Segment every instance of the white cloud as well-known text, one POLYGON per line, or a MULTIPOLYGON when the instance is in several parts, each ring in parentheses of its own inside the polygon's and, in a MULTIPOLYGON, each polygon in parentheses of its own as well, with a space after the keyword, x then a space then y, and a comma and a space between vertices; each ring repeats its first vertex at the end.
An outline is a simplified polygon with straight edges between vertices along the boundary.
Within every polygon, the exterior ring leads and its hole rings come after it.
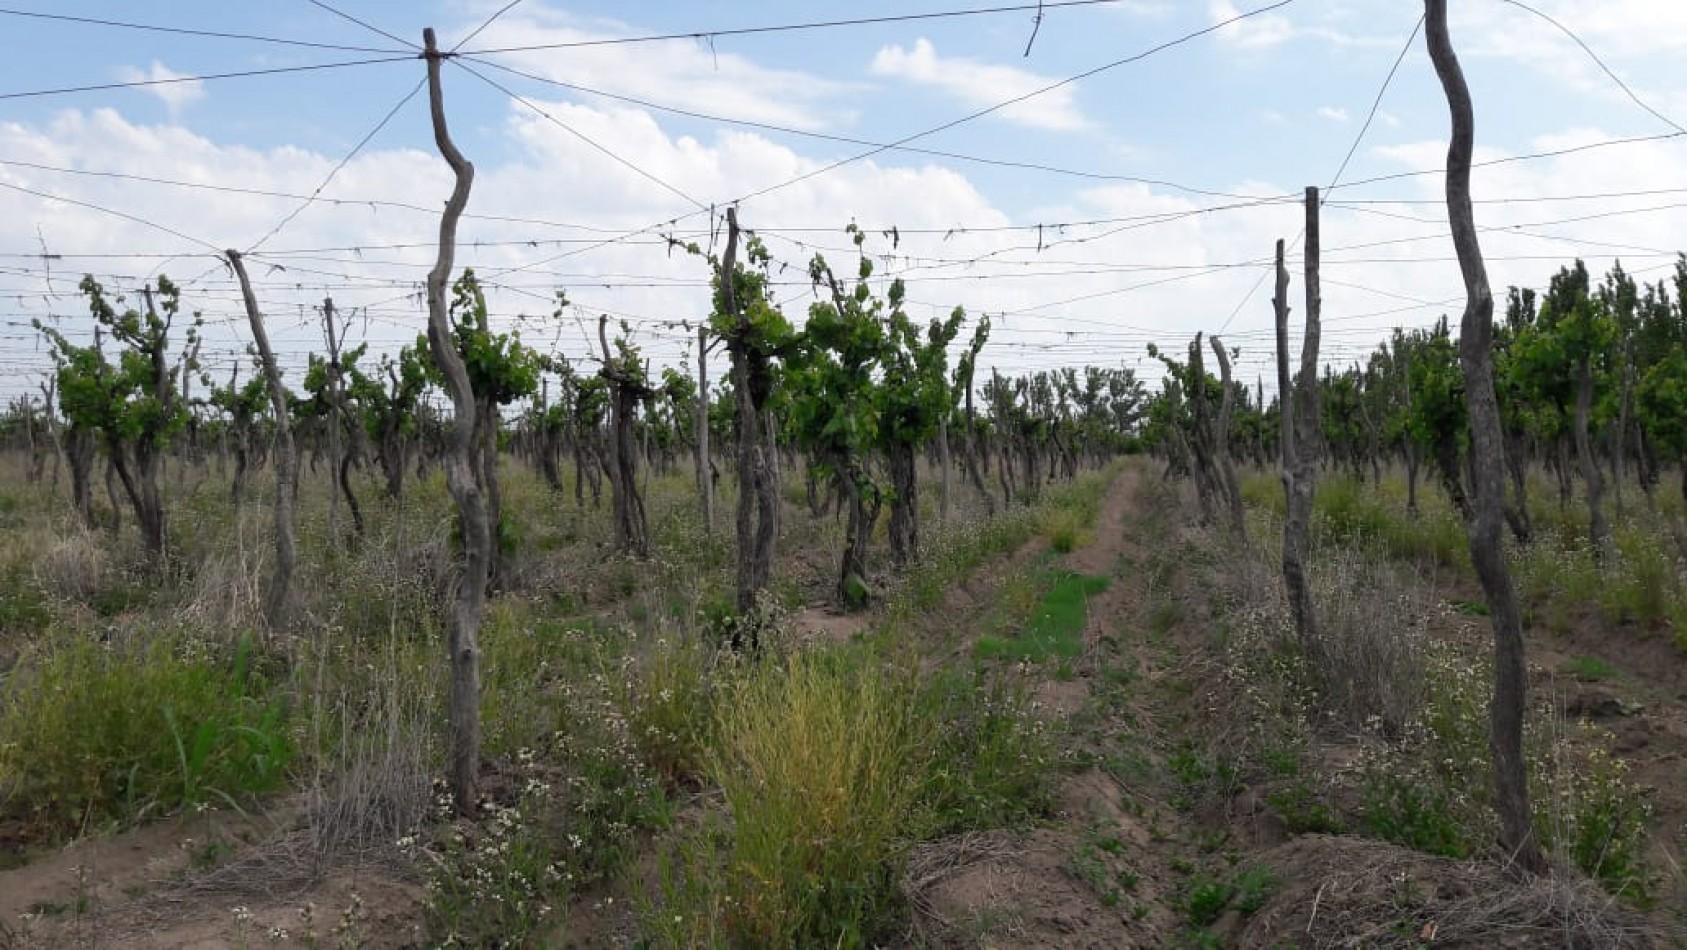
POLYGON ((155 85, 143 86, 141 90, 157 97, 168 107, 172 116, 177 116, 185 106, 203 99, 206 95, 203 81, 188 78, 191 74, 176 72, 154 59, 149 67, 145 69, 133 66, 122 66, 117 71, 120 82, 151 82, 155 85))
MULTIPOLYGON (((1175 217, 1232 201, 1183 197, 1141 184, 1050 193, 1048 205, 1011 220, 962 174, 934 164, 894 165, 859 162, 746 202, 740 214, 787 268, 775 274, 786 312, 799 322, 809 298, 804 263, 817 249, 841 263, 852 253, 840 227, 853 218, 874 234, 868 250, 885 256, 880 273, 906 277, 916 317, 945 313, 955 305, 999 315, 988 361, 1006 372, 1087 362, 1134 365, 1147 342, 1178 343, 1196 329, 1217 330, 1253 286, 1277 238, 1293 238, 1303 214, 1294 202, 1175 217), (902 229, 897 249, 875 235, 892 225, 902 229)), ((596 241, 686 213, 685 203, 513 103, 498 131, 508 158, 481 163, 469 211, 462 230, 458 262, 492 281, 491 309, 502 327, 516 326, 516 314, 549 314, 551 291, 566 287, 585 319, 603 311, 632 319, 640 342, 659 366, 677 359, 691 336, 670 324, 702 316, 708 302, 705 267, 652 234, 592 249, 596 241)), ((277 348, 298 374, 305 352, 321 347, 312 307, 330 292, 344 309, 369 308, 357 327, 379 352, 414 338, 424 319, 412 296, 433 255, 438 198, 449 190, 448 173, 436 155, 418 150, 371 150, 345 167, 328 194, 353 200, 312 206, 251 260, 277 348), (368 206, 370 200, 411 203, 420 211, 368 206)), ((1461 289, 1441 211, 1439 175, 1332 193, 1325 212, 1326 356, 1338 363, 1362 355, 1391 325, 1423 325, 1454 306, 1411 306, 1456 298, 1461 289), (1399 200, 1355 211, 1341 201, 1360 197, 1399 200)), ((206 250, 131 221, 0 189, 0 248, 34 251, 37 225, 55 255, 53 297, 39 274, 13 274, 0 287, 8 312, 20 318, 55 313, 68 332, 87 328, 72 282, 86 268, 127 293, 160 269, 180 281, 204 276, 187 290, 187 306, 206 312, 206 368, 222 379, 245 348, 244 320, 233 285, 206 250)), ((338 157, 288 148, 261 151, 217 142, 175 125, 139 125, 110 110, 65 113, 45 124, 0 124, 0 154, 15 160, 297 193, 314 189, 338 157)), ((1642 279, 1657 280, 1687 225, 1687 210, 1671 209, 1579 221, 1564 219, 1668 204, 1655 197, 1477 206, 1494 285, 1540 285, 1557 266, 1579 254, 1600 272, 1616 254, 1642 279)), ((671 135, 642 111, 546 102, 546 110, 703 201, 722 201, 822 168, 826 162, 749 133, 722 133, 707 141, 671 135)), ((113 208, 222 246, 246 246, 297 205, 295 201, 52 174, 0 165, 0 180, 113 208)), ((1476 169, 1477 200, 1679 187, 1678 156, 1669 143, 1650 143, 1476 169)), ((1224 338, 1244 351, 1238 373, 1268 375, 1270 312, 1265 293, 1242 308, 1224 338)), ((521 323, 527 342, 579 359, 592 352, 578 317, 521 323)), ((1430 140, 1370 150, 1386 170, 1435 169, 1444 161, 1445 143, 1430 140)), ((12 348, 5 387, 25 386, 46 360, 31 357, 29 330, 0 331, 12 348)), ((1529 149, 1563 148, 1608 137, 1592 128, 1539 139, 1529 149)), ((707 245, 710 233, 699 215, 662 229, 707 245)), ((1269 181, 1233 183, 1227 190, 1268 196, 1299 190, 1269 181)), ((1506 155, 1485 147, 1479 161, 1506 155)))
MULTIPOLYGON (((1010 216, 962 172, 916 156, 888 152, 747 201, 741 213, 784 267, 774 275, 788 315, 800 322, 809 296, 803 264, 818 249, 842 264, 853 252, 838 229, 853 217, 874 235, 869 250, 888 255, 879 272, 906 277, 916 317, 945 314, 956 304, 999 315, 987 360, 1005 372, 1091 362, 1136 365, 1147 342, 1182 343, 1195 329, 1218 330, 1264 271, 1274 240, 1296 235, 1303 213, 1293 201, 1194 214, 1235 200, 1188 197, 1140 184, 1074 190, 1065 179, 1028 179, 1042 206, 1010 216), (876 235, 894 225, 902 230, 897 249, 876 235)), ((691 206, 513 102, 460 139, 479 166, 470 212, 463 224, 458 262, 488 277, 496 322, 510 328, 519 314, 549 314, 551 291, 565 287, 587 321, 600 312, 629 316, 653 361, 671 364, 694 337, 668 325, 702 316, 709 300, 705 267, 651 233, 596 247, 602 240, 692 212, 691 206)), ((345 201, 309 207, 251 261, 262 301, 295 385, 305 352, 321 345, 311 308, 330 292, 344 309, 368 308, 357 328, 378 352, 414 338, 424 319, 412 296, 432 258, 439 203, 450 187, 445 166, 430 150, 370 148, 341 170, 327 194, 345 201), (368 204, 403 201, 419 211, 368 204)), ((207 250, 133 221, 0 188, 0 247, 19 268, 0 284, 11 327, 1 327, 0 391, 16 392, 47 365, 26 325, 29 317, 56 313, 69 333, 87 324, 72 281, 88 268, 130 294, 158 270, 193 283, 184 302, 207 316, 206 366, 222 379, 244 349, 244 320, 234 288, 207 250), (57 261, 50 289, 35 262, 37 226, 57 261)), ((1421 325, 1456 305, 1401 307, 1456 298, 1461 286, 1442 218, 1437 174, 1332 193, 1324 223, 1326 356, 1336 363, 1361 355, 1394 324, 1421 325), (1393 202, 1354 208, 1341 201, 1361 197, 1393 202)), ((113 110, 66 112, 49 121, 0 124, 0 158, 304 195, 317 186, 340 157, 293 148, 253 149, 173 123, 144 125, 113 110)), ((757 64, 701 45, 678 41, 655 52, 613 47, 505 56, 520 68, 716 112, 815 129, 843 122, 849 85, 757 64)), ((826 167, 835 152, 737 131, 682 137, 649 110, 556 94, 539 102, 550 114, 704 203, 723 202, 826 167)), ((1541 284, 1560 263, 1580 254, 1598 271, 1616 254, 1644 279, 1656 279, 1687 226, 1682 208, 1570 222, 1562 219, 1668 204, 1653 198, 1477 205, 1485 244, 1495 285, 1541 284)), ((0 181, 112 208, 222 246, 246 247, 298 205, 295 200, 71 176, 0 164, 0 181)), ((1680 187, 1680 143, 1650 143, 1477 169, 1477 200, 1680 187)), ((891 56, 897 75, 985 105, 1037 88, 1043 80, 1025 71, 949 57, 918 43, 891 56)), ((538 7, 517 9, 474 45, 520 45, 623 32, 597 23, 583 25, 538 7)), ((1244 351, 1238 374, 1271 376, 1268 289, 1239 310, 1224 339, 1244 351)), ((1408 144, 1366 150, 1370 167, 1346 176, 1439 167, 1446 154, 1438 123, 1401 134, 1408 144)), ((579 360, 591 351, 582 323, 523 322, 525 340, 579 360)), ((1090 121, 1069 97, 1033 98, 1015 121, 1085 127, 1090 121)), ((1302 123, 1317 103, 1280 101, 1256 114, 1265 123, 1302 123)), ((1242 195, 1298 195, 1300 182, 1209 182, 1242 195)), ((708 245, 710 232, 700 213, 658 229, 708 245)), ((1602 130, 1579 130, 1519 148, 1530 150, 1604 139, 1602 130)), ((1183 140, 1161 139, 1154 150, 1182 148, 1183 140)))
POLYGON ((1316 109, 1315 115, 1320 118, 1337 123, 1346 123, 1350 121, 1350 114, 1346 108, 1326 106, 1316 109))
MULTIPOLYGON (((1679 60, 1687 51, 1687 4, 1672 0, 1613 0, 1596 4, 1543 0, 1535 6, 1581 39, 1646 102, 1680 122, 1686 96, 1674 80, 1680 76, 1679 60), (1655 87, 1675 85, 1675 89, 1655 87)), ((1632 106, 1627 95, 1577 42, 1544 18, 1514 6, 1482 4, 1463 8, 1454 24, 1455 39, 1463 35, 1469 54, 1516 61, 1576 91, 1632 106)))
MULTIPOLYGON (((1573 0, 1538 0, 1532 5, 1570 30, 1603 56, 1632 57, 1687 52, 1687 5, 1674 0, 1602 0, 1598 4, 1573 0)), ((1481 49, 1540 52, 1549 49, 1574 50, 1579 57, 1586 57, 1563 32, 1541 17, 1517 7, 1493 5, 1471 5, 1455 22, 1455 29, 1462 29, 1481 49)))
POLYGON ((1101 9, 1107 11, 1116 11, 1130 16, 1157 19, 1165 18, 1173 13, 1175 5, 1166 0, 1117 0, 1117 2, 1104 5, 1101 9))
MULTIPOLYGON (((631 45, 608 44, 570 48, 562 56, 554 49, 500 54, 496 61, 545 78, 648 100, 688 110, 811 131, 825 129, 853 120, 854 112, 836 105, 856 88, 800 71, 766 68, 743 56, 718 50, 702 40, 675 40, 631 45)), ((512 11, 475 38, 472 45, 480 49, 542 46, 608 39, 640 32, 621 23, 588 23, 564 12, 532 4, 512 11)))
MULTIPOLYGON (((939 89, 973 106, 982 108, 1024 95, 1051 84, 1056 81, 1016 67, 991 64, 960 57, 941 57, 929 40, 920 37, 911 50, 895 44, 881 48, 872 61, 870 71, 877 76, 902 79, 939 89)), ((1072 86, 1067 85, 1000 110, 1000 116, 1023 125, 1057 131, 1077 131, 1089 128, 1092 124, 1074 102, 1072 86)))
MULTIPOLYGON (((1287 17, 1277 14, 1262 14, 1224 26, 1218 33, 1221 39, 1237 47, 1251 49, 1263 49, 1277 46, 1292 39, 1296 32, 1293 24, 1287 17)), ((1230 0, 1213 0, 1209 5, 1210 21, 1217 24, 1233 20, 1242 15, 1242 11, 1230 0)))

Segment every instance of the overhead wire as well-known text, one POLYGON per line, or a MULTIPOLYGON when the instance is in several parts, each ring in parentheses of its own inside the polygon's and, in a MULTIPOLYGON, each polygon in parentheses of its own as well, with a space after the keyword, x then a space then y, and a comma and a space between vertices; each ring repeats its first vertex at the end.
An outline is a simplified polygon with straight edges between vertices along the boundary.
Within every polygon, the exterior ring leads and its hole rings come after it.
POLYGON ((411 41, 406 40, 343 11, 321 0, 307 0, 307 2, 331 14, 393 41, 412 50, 419 50, 418 45, 411 41))
POLYGON ((426 84, 425 78, 416 83, 353 147, 329 172, 319 185, 303 201, 248 248, 245 253, 250 254, 260 248, 318 200, 322 192, 333 182, 336 177, 392 120, 421 90, 426 84))
MULTIPOLYGON (((821 167, 743 195, 722 204, 737 205, 828 173, 842 167, 909 143, 952 128, 1081 80, 1121 66, 1141 61, 1152 56, 1265 13, 1291 5, 1296 0, 1276 0, 1276 2, 1230 17, 1201 29, 1190 32, 1137 53, 1093 68, 938 125, 903 137, 893 142, 873 147, 850 157, 834 161, 821 167)), ((691 212, 665 221, 659 221, 621 236, 632 237, 686 220, 702 212, 691 212)), ((588 247, 565 253, 538 263, 549 263, 555 260, 584 253, 595 248, 588 247)), ((604 245, 613 244, 621 238, 606 240, 604 245)), ((500 273, 514 272, 526 268, 514 268, 500 273)))
POLYGON ((641 166, 621 156, 599 142, 562 121, 538 105, 459 60, 457 66, 496 89, 612 160, 642 177, 692 204, 700 210, 707 211, 709 206, 641 166))
POLYGON ((410 56, 387 56, 337 62, 306 64, 194 75, 162 77, 76 86, 0 93, 0 100, 12 100, 87 92, 150 87, 176 84, 307 72, 409 61, 415 58, 410 56))
POLYGON ((889 144, 855 137, 815 131, 761 121, 717 115, 660 103, 644 98, 550 78, 490 60, 464 56, 472 61, 537 83, 635 105, 653 110, 714 123, 751 128, 817 140, 955 160, 995 167, 1029 170, 1096 181, 1113 181, 1152 185, 1203 196, 1242 199, 1266 197, 1204 188, 1163 179, 1069 168, 1041 163, 1001 159, 908 145, 889 144))
POLYGON ((1095 67, 983 108, 954 119, 898 139, 890 143, 873 147, 848 158, 837 160, 779 183, 743 195, 731 203, 739 204, 783 189, 895 148, 959 126, 1072 84, 1122 66, 1133 64, 1260 15, 1291 5, 1296 0, 1278 0, 1272 3, 1235 15, 1133 54, 1095 67))
POLYGON ((217 31, 193 28, 140 23, 103 18, 7 8, 0 8, 0 15, 82 24, 193 37, 237 40, 343 52, 376 53, 391 54, 405 51, 387 48, 347 45, 245 33, 217 31))
POLYGON ((1604 61, 1579 35, 1545 12, 1521 0, 1501 0, 1510 5, 1526 11, 1550 24, 1576 44, 1633 103, 1680 134, 1687 135, 1687 128, 1661 112, 1645 101, 1620 77, 1604 61))
MULTIPOLYGON (((1400 52, 1390 67, 1374 98, 1368 115, 1347 151, 1329 185, 1319 196, 1320 209, 1327 196, 1337 186, 1379 113, 1387 92, 1397 75, 1399 68, 1412 47, 1425 22, 1425 15, 1420 15, 1400 52)), ((1271 270, 1262 270, 1256 281, 1228 316, 1217 333, 1224 334, 1240 313, 1254 298, 1270 274, 1271 270)), ((1306 236, 1306 229, 1304 224, 1289 247, 1297 247, 1306 236)))
POLYGON ((929 12, 733 28, 724 28, 624 37, 611 37, 473 50, 462 54, 469 56, 554 50, 681 40, 693 40, 834 28, 922 21, 1035 10, 1093 6, 1120 2, 1120 0, 1047 0, 1042 3, 1027 3, 929 12))

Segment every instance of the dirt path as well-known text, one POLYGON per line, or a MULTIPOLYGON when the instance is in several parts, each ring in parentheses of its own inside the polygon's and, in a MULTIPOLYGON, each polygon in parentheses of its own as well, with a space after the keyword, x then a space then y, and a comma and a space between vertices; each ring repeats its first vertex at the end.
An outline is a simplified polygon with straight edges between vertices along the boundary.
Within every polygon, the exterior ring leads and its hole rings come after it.
MULTIPOLYGON (((1152 796, 1129 790, 1103 761, 1064 778, 1058 786, 1058 812, 1053 821, 1028 831, 1000 831, 937 842, 920 848, 911 863, 910 879, 920 932, 933 944, 996 947, 1107 947, 1163 945, 1179 927, 1171 907, 1180 878, 1166 840, 1180 819, 1152 796)), ((1120 472, 1106 492, 1085 545, 1065 556, 1061 565, 1078 573, 1109 578, 1108 587, 1089 600, 1083 657, 1068 679, 1047 672, 1037 684, 1037 699, 1066 733, 1067 754, 1097 759, 1093 736, 1109 734, 1141 711, 1138 697, 1119 693, 1117 683, 1141 677, 1155 662, 1132 651, 1146 617, 1149 577, 1136 569, 1144 553, 1136 529, 1145 519, 1142 470, 1131 465, 1120 472)))

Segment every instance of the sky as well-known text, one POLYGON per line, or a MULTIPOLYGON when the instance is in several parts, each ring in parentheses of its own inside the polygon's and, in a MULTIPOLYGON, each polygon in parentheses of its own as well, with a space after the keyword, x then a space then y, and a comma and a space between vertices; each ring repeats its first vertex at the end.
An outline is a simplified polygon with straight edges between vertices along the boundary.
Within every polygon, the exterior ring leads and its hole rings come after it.
MULTIPOLYGON (((417 45, 426 25, 460 53, 443 71, 452 137, 478 169, 456 260, 486 283, 495 323, 537 348, 592 366, 597 315, 610 314, 659 366, 682 359, 710 305, 706 264, 669 246, 668 237, 718 246, 721 211, 731 202, 774 255, 777 298, 797 324, 815 299, 806 266, 817 252, 846 273, 857 255, 842 229, 853 220, 867 232, 879 279, 903 278, 916 320, 946 315, 958 305, 993 322, 982 364, 1009 373, 1088 364, 1135 367, 1149 382, 1159 377, 1148 343, 1179 350, 1202 331, 1239 350, 1238 375, 1272 384, 1270 259, 1276 239, 1289 242, 1293 315, 1298 327, 1304 187, 1323 187, 1324 362, 1338 367, 1362 358, 1395 326, 1425 326, 1463 306, 1441 195, 1448 113, 1418 30, 1421 5, 1397 0, 1295 0, 1255 14, 1268 0, 1120 0, 1030 9, 805 29, 740 30, 1017 5, 950 0, 819 2, 561 2, 557 0, 270 0, 266 2, 17 0, 0 14, 13 51, 0 66, 0 397, 33 390, 52 364, 31 320, 86 340, 92 326, 75 284, 86 273, 130 299, 161 273, 184 287, 183 306, 204 316, 203 369, 220 381, 241 363, 251 335, 221 248, 246 251, 270 332, 296 386, 306 353, 325 349, 319 308, 327 297, 350 319, 349 340, 390 352, 426 329, 420 284, 433 259, 450 173, 434 148, 417 45)), ((1617 259, 1643 282, 1666 278, 1687 238, 1687 7, 1676 0, 1468 0, 1455 4, 1452 33, 1468 74, 1477 112, 1476 215, 1494 286, 1542 286, 1560 265, 1581 256, 1599 274, 1617 259)))

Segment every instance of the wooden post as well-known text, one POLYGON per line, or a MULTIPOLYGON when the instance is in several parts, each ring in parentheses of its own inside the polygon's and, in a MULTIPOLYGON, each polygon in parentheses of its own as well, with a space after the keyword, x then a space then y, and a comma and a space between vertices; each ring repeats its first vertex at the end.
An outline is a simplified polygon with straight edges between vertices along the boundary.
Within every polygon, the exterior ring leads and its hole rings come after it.
POLYGON ((1208 340, 1220 367, 1222 392, 1221 405, 1213 446, 1218 474, 1229 511, 1232 529, 1238 538, 1246 539, 1246 521, 1239 481, 1231 451, 1231 430, 1235 398, 1230 358, 1219 337, 1215 335, 1208 340))
MULTIPOLYGON (((1309 656, 1318 648, 1317 621, 1306 572, 1312 493, 1309 461, 1303 459, 1297 431, 1300 427, 1297 386, 1289 370, 1288 335, 1288 302, 1289 274, 1286 267, 1284 241, 1276 242, 1276 291, 1273 301, 1275 311, 1280 421, 1279 443, 1286 504, 1281 561, 1287 598, 1301 650, 1309 656)), ((1308 335, 1315 343, 1312 312, 1316 306, 1317 241, 1316 226, 1316 190, 1308 195, 1307 281, 1308 335)))
POLYGON ((944 411, 939 418, 939 433, 940 495, 940 519, 944 524, 950 520, 951 456, 948 429, 949 414, 951 407, 950 400, 946 400, 944 411))

